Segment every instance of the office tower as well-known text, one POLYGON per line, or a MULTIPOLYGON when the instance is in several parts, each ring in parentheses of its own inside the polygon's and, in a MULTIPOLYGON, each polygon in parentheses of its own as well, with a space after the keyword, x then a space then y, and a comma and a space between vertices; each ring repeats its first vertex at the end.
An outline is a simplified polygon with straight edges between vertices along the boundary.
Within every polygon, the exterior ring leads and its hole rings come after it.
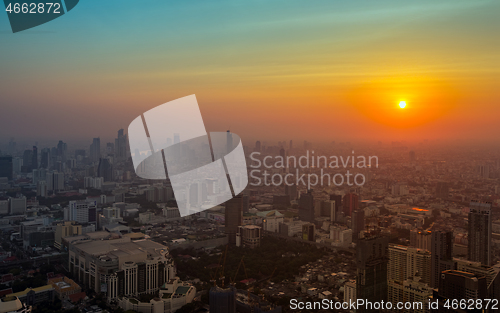
POLYGON ((331 200, 326 200, 328 201, 322 201, 321 203, 321 207, 320 216, 325 217, 329 217, 331 222, 333 223, 335 220, 335 201, 331 200))
POLYGON ((483 203, 475 201, 470 202, 470 209, 468 217, 468 260, 480 262, 484 265, 489 266, 491 265, 491 242, 492 230, 491 207, 491 203, 483 203))
POLYGON ((225 289, 215 286, 210 289, 209 294, 209 298, 210 312, 217 313, 236 313, 236 295, 237 293, 235 287, 230 287, 225 289))
POLYGON ((288 184, 285 184, 285 195, 289 195, 291 201, 296 200, 297 200, 298 196, 297 185, 294 184, 289 186, 288 184))
MULTIPOLYGON (((420 282, 430 284, 431 278, 431 253, 427 250, 419 249, 405 246, 395 245, 390 245, 388 252, 389 256, 388 277, 389 282, 395 282, 401 284, 408 279, 412 279, 416 276, 420 277, 420 282)), ((391 299, 389 296, 389 302, 391 299)))
POLYGON ((48 195, 48 189, 46 181, 38 181, 37 184, 37 196, 42 197, 47 197, 48 195))
POLYGON ((66 207, 65 218, 63 219, 70 221, 74 221, 78 223, 84 224, 89 223, 95 223, 97 219, 97 213, 96 215, 97 207, 97 202, 91 202, 83 200, 76 200, 74 201, 70 201, 67 209, 66 207))
POLYGON ((414 229, 410 231, 410 246, 413 247, 420 249, 424 249, 430 251, 432 251, 432 232, 430 231, 414 229))
POLYGON ((452 258, 453 242, 453 232, 449 231, 440 231, 434 230, 431 234, 431 287, 438 288, 441 272, 447 270, 451 270, 455 269, 455 263, 452 258))
POLYGON ((27 202, 26 197, 22 195, 19 195, 15 198, 10 197, 9 200, 9 214, 12 215, 20 215, 25 213, 26 209, 27 202))
POLYGON ((13 160, 12 156, 0 156, 0 177, 6 177, 9 181, 13 179, 13 160))
POLYGON ((115 152, 115 148, 114 143, 107 143, 106 146, 106 150, 105 152, 106 156, 113 156, 115 152))
POLYGON ((33 146, 32 155, 32 162, 31 160, 32 169, 38 169, 38 150, 37 146, 33 146))
POLYGON ((126 159, 128 154, 129 149, 128 146, 128 136, 124 134, 124 130, 120 129, 118 132, 117 138, 115 139, 115 143, 114 147, 115 151, 115 157, 118 160, 122 161, 126 159))
POLYGON ((238 226, 236 238, 236 246, 238 247, 243 246, 249 248, 254 248, 260 246, 262 228, 258 226, 254 225, 247 225, 243 226, 238 226))
POLYGON ((180 143, 180 134, 176 133, 174 133, 174 144, 180 143))
POLYGON ((23 154, 23 162, 22 171, 23 173, 27 173, 31 172, 32 168, 32 155, 33 151, 31 150, 25 150, 23 154))
POLYGON ((357 242, 360 237, 361 232, 364 231, 365 225, 365 216, 364 211, 363 209, 359 209, 352 212, 351 224, 353 232, 353 242, 357 242))
POLYGON ((292 150, 293 148, 293 142, 294 141, 290 140, 289 145, 289 149, 292 150))
POLYGON ((358 206, 359 198, 356 194, 352 193, 347 193, 343 198, 343 208, 345 216, 352 216, 352 212, 358 209, 358 206))
POLYGON ((242 194, 244 195, 242 195, 243 207, 243 213, 248 213, 249 211, 250 205, 249 201, 250 199, 249 195, 242 194))
POLYGON ((228 238, 228 244, 232 245, 236 245, 236 235, 238 230, 238 226, 242 226, 243 206, 243 199, 241 195, 239 195, 229 200, 225 204, 225 232, 228 238))
POLYGON ((343 214, 342 205, 342 196, 340 195, 334 194, 330 194, 329 199, 335 201, 335 211, 336 221, 340 221, 339 218, 341 214, 342 212, 343 214))
POLYGON ((415 151, 413 151, 413 150, 409 152, 409 156, 410 162, 411 164, 415 164, 416 160, 415 151))
POLYGON ((23 162, 23 158, 19 157, 15 157, 11 159, 13 160, 12 161, 13 173, 18 174, 20 174, 22 171, 23 162))
POLYGON ((102 177, 104 180, 104 182, 108 182, 113 181, 113 168, 108 158, 101 158, 100 157, 98 166, 97 175, 98 177, 102 177))
POLYGON ((352 244, 353 240, 353 231, 345 226, 335 226, 335 225, 330 227, 330 238, 333 242, 332 241, 332 245, 346 248, 350 246, 352 244))
POLYGON ((56 152, 57 157, 63 162, 66 161, 67 145, 67 144, 60 140, 58 143, 57 147, 56 152))
POLYGON ((436 188, 436 197, 438 198, 447 199, 449 196, 449 186, 447 182, 438 182, 436 188))
POLYGON ((40 168, 48 169, 50 166, 50 149, 46 148, 45 148, 41 150, 41 157, 40 168))
POLYGON ((261 143, 260 141, 256 141, 255 147, 255 151, 257 152, 261 152, 261 143))
POLYGON ((313 223, 315 218, 314 211, 314 196, 313 198, 312 190, 308 190, 307 194, 302 194, 299 199, 299 218, 300 220, 313 223))
POLYGON ((64 173, 60 173, 56 171, 54 171, 46 173, 46 177, 47 189, 49 191, 54 191, 64 190, 64 173))
POLYGON ((313 223, 310 223, 302 225, 302 239, 306 241, 315 241, 315 226, 313 223))
POLYGON ((47 170, 42 168, 38 169, 33 169, 32 174, 32 182, 33 184, 37 184, 40 181, 44 181, 46 180, 47 170))
POLYGON ((447 270, 440 275, 439 292, 439 297, 446 299, 487 299, 487 289, 486 278, 485 276, 481 276, 471 273, 454 270, 447 270))
MULTIPOLYGON (((357 264, 356 277, 356 298, 372 302, 387 301, 387 291, 388 241, 386 237, 374 235, 373 236, 365 237, 359 240, 356 247, 356 260, 357 264)), ((371 312, 370 308, 364 308, 357 311, 360 312, 371 312)))
POLYGON ((100 138, 93 138, 93 141, 91 145, 90 146, 90 160, 93 162, 97 162, 101 158, 100 143, 100 138))

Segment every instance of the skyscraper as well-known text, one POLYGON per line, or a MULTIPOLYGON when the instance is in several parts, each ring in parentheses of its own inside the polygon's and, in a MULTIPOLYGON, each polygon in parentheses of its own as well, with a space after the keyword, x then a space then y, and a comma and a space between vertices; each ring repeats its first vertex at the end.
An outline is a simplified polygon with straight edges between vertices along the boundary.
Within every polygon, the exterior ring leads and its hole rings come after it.
POLYGON ((358 195, 357 195, 353 193, 347 193, 343 198, 343 207, 345 216, 352 216, 352 212, 358 209, 358 205, 359 199, 358 195))
POLYGON ((100 138, 93 138, 93 141, 90 147, 90 157, 91 161, 95 162, 99 161, 100 157, 101 157, 100 144, 100 138))
MULTIPOLYGON (((356 259, 357 263, 356 280, 356 298, 371 302, 387 301, 387 285, 388 247, 388 238, 379 236, 375 236, 366 237, 359 240, 356 247, 356 259)), ((360 309, 358 307, 358 312, 368 312, 373 311, 364 308, 360 309)))
POLYGON ((238 226, 242 226, 243 212, 243 200, 242 195, 239 195, 229 200, 225 204, 225 232, 228 238, 228 244, 232 245, 236 245, 236 235, 238 230, 238 226))
POLYGON ((32 164, 32 169, 38 169, 38 152, 37 146, 33 146, 32 155, 32 159, 31 166, 32 164))
POLYGON ((301 194, 299 201, 299 218, 300 220, 309 222, 313 223, 315 218, 314 205, 314 198, 312 192, 312 190, 307 190, 309 191, 305 194, 301 194))
POLYGON ((226 289, 220 288, 216 286, 210 289, 209 294, 209 298, 210 312, 217 313, 236 313, 236 290, 233 286, 226 289))
POLYGON ((442 271, 455 269, 455 264, 452 259, 453 239, 453 233, 450 231, 432 231, 431 236, 431 287, 438 288, 439 284, 440 276, 442 271))
POLYGON ((7 177, 8 181, 13 179, 13 161, 12 156, 1 156, 0 159, 0 177, 7 177))
POLYGON ((120 129, 118 132, 117 138, 115 139, 115 143, 114 147, 115 151, 115 158, 118 160, 122 161, 126 159, 128 154, 127 154, 129 150, 128 145, 128 136, 124 134, 124 130, 120 129))
POLYGON ((363 209, 359 209, 352 212, 351 224, 353 232, 352 235, 353 242, 357 242, 360 237, 360 233, 364 230, 365 226, 365 216, 364 211, 363 209))
POLYGON ((46 148, 43 148, 41 152, 41 157, 40 168, 48 169, 50 166, 50 149, 46 148))
POLYGON ((491 242, 492 230, 491 207, 491 203, 484 203, 476 201, 472 201, 470 204, 470 209, 468 217, 468 260, 473 261, 480 262, 484 265, 489 266, 491 265, 491 242))
POLYGON ((483 299, 487 298, 487 289, 486 278, 485 276, 481 276, 471 273, 454 270, 449 270, 444 272, 440 275, 439 294, 440 297, 446 299, 483 299))
POLYGON ((28 173, 32 171, 32 163, 33 155, 32 157, 33 151, 31 150, 25 150, 23 154, 23 161, 22 172, 24 173, 28 173))
POLYGON ((340 195, 334 194, 330 194, 329 199, 335 201, 335 216, 336 220, 334 220, 338 222, 340 221, 340 217, 343 215, 342 204, 342 196, 340 195))
POLYGON ((108 158, 101 158, 99 159, 98 170, 98 177, 103 177, 104 181, 106 182, 113 181, 113 168, 108 158))

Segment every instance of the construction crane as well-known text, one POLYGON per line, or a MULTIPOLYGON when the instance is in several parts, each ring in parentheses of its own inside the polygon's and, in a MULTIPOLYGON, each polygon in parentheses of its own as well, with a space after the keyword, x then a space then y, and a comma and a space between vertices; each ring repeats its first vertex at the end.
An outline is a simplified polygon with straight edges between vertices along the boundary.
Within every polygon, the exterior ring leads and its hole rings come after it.
POLYGON ((224 256, 224 264, 222 268, 221 276, 222 277, 218 279, 224 279, 223 272, 224 274, 224 268, 227 255, 227 251, 228 247, 226 244, 226 249, 224 253, 222 253, 219 259, 219 261, 214 274, 210 277, 213 278, 209 281, 212 283, 214 283, 214 286, 217 286, 217 276, 218 270, 221 266, 222 259, 224 256))

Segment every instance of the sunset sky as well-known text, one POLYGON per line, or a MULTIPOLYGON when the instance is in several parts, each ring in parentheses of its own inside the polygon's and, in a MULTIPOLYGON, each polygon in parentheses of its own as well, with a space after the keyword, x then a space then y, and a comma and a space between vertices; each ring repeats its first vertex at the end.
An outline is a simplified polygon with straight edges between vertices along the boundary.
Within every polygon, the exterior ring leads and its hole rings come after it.
POLYGON ((97 137, 112 138, 119 128, 126 128, 135 117, 158 105, 186 95, 196 94, 208 131, 232 130, 246 140, 349 140, 364 139, 385 140, 451 138, 498 140, 500 131, 500 1, 289 1, 212 1, 179 1, 85 0, 69 13, 51 22, 24 32, 12 34, 6 13, 0 13, 0 138, 50 138, 67 140, 97 137), (399 101, 406 101, 406 109, 398 108, 399 101))

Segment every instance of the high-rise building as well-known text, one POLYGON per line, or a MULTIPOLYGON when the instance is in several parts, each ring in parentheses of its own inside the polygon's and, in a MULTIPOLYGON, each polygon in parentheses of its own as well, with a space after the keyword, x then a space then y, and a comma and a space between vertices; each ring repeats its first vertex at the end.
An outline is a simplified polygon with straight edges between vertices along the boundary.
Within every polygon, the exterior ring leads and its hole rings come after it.
POLYGON ((93 202, 82 200, 69 201, 69 206, 65 209, 64 216, 64 220, 69 221, 74 221, 78 223, 84 224, 89 223, 96 223, 97 219, 97 204, 95 201, 93 202))
POLYGON ((118 130, 118 135, 115 141, 114 150, 115 148, 115 158, 118 160, 122 161, 126 159, 127 158, 129 149, 128 144, 128 136, 125 134, 123 129, 118 130))
POLYGON ((331 223, 334 223, 336 220, 335 201, 331 200, 326 200, 328 201, 322 201, 321 204, 321 214, 319 214, 323 217, 329 217, 331 223))
POLYGON ((32 155, 32 162, 31 160, 32 169, 38 169, 38 150, 37 146, 33 146, 32 155))
POLYGON ((67 144, 60 140, 58 143, 56 151, 57 151, 57 157, 63 162, 67 161, 66 160, 67 152, 67 144))
POLYGON ((228 238, 228 244, 232 245, 236 245, 236 235, 238 231, 238 226, 242 226, 243 212, 243 199, 241 195, 239 195, 229 200, 225 204, 225 232, 228 238))
POLYGON ((0 177, 7 177, 8 181, 13 179, 13 160, 12 156, 0 156, 0 177))
POLYGON ((40 168, 49 169, 50 165, 50 149, 46 148, 43 148, 41 152, 41 157, 40 168))
POLYGON ((90 158, 92 162, 96 162, 100 160, 101 156, 100 145, 100 138, 93 138, 93 141, 91 145, 90 146, 90 158))
POLYGON ((47 190, 56 192, 54 191, 64 190, 64 173, 61 173, 57 171, 46 172, 46 176, 47 190))
POLYGON ((260 246, 261 236, 261 232, 262 228, 258 226, 254 225, 247 225, 243 226, 238 226, 238 229, 236 237, 236 246, 242 246, 250 248, 254 248, 260 246))
POLYGON ((439 296, 445 299, 487 299, 487 289, 486 278, 485 276, 481 276, 471 273, 454 270, 447 270, 440 274, 439 292, 439 296))
POLYGON ((23 161, 22 172, 24 173, 28 173, 32 171, 32 167, 33 151, 31 150, 25 150, 23 154, 23 161))
POLYGON ((42 180, 44 181, 38 181, 37 184, 37 196, 42 197, 47 197, 48 195, 48 190, 46 181, 42 180))
POLYGON ((210 289, 209 294, 209 298, 210 312, 217 313, 236 313, 236 296, 237 292, 234 287, 225 288, 221 288, 216 286, 210 289))
POLYGON ((98 167, 97 174, 98 177, 102 177, 104 180, 104 182, 108 182, 113 181, 113 167, 110 162, 108 158, 101 158, 100 157, 98 167))
POLYGON ((293 148, 293 142, 291 139, 289 142, 289 149, 292 150, 293 148))
POLYGON ((364 211, 363 209, 359 209, 352 212, 351 223, 352 228, 353 232, 353 242, 357 242, 360 237, 362 231, 364 231, 365 225, 365 216, 364 211))
POLYGON ((12 215, 20 215, 25 213, 27 204, 27 200, 25 196, 21 195, 19 195, 15 198, 10 197, 9 200, 9 214, 12 215))
POLYGON ((297 200, 298 196, 297 185, 293 184, 289 186, 288 184, 285 184, 285 194, 290 196, 290 200, 292 201, 297 200))
MULTIPOLYGON (((356 280, 356 298, 372 302, 387 301, 387 290, 388 242, 388 238, 376 235, 373 236, 366 236, 358 241, 356 248, 356 259, 357 263, 356 280)), ((368 312, 373 311, 366 308, 362 308, 357 312, 368 312)))
POLYGON ((337 222, 344 222, 340 220, 340 217, 345 214, 343 214, 342 203, 342 195, 332 194, 330 194, 329 199, 335 201, 335 217, 337 222))
POLYGON ((470 202, 470 209, 468 217, 468 259, 472 261, 476 261, 488 266, 491 265, 491 242, 492 230, 491 207, 491 203, 485 203, 474 201, 470 202))
POLYGON ((302 239, 306 241, 315 241, 315 226, 313 223, 310 223, 302 225, 302 239))
POLYGON ((352 216, 352 212, 358 209, 359 201, 359 196, 353 193, 347 193, 343 198, 343 208, 345 216, 352 216))
POLYGON ((453 241, 453 232, 449 231, 439 231, 433 230, 431 234, 431 287, 438 289, 441 272, 455 269, 455 264, 452 259, 453 241))
POLYGON ((299 200, 299 218, 300 220, 313 223, 315 218, 314 205, 314 198, 312 192, 312 190, 307 190, 309 191, 305 194, 301 194, 299 200))
MULTIPOLYGON (((431 253, 427 250, 398 245, 390 245, 388 251, 389 255, 388 276, 388 280, 401 284, 408 279, 412 279, 416 276, 420 277, 420 282, 430 284, 431 278, 431 253)), ((391 301, 391 297, 389 297, 389 301, 391 301)))
POLYGON ((429 231, 415 229, 410 231, 410 246, 413 247, 420 249, 424 249, 430 251, 432 251, 432 233, 429 231))

